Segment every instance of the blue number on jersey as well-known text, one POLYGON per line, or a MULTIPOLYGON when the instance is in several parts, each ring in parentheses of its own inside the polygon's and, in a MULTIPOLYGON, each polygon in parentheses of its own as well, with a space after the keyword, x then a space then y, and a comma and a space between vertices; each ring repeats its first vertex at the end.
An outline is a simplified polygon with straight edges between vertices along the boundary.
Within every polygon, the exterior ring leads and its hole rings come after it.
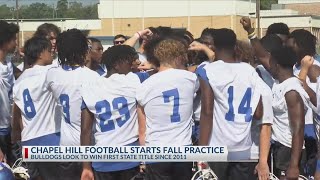
MULTIPOLYGON (((250 107, 252 93, 252 89, 248 87, 242 99, 238 108, 238 113, 241 114, 245 114, 245 122, 250 122, 252 119, 252 107, 250 107)), ((234 91, 234 87, 232 86, 231 85, 228 89, 228 96, 229 94, 228 100, 229 110, 225 116, 225 119, 228 121, 234 121, 235 116, 234 112, 233 101, 234 91)))
POLYGON ((170 97, 173 97, 173 114, 171 116, 171 122, 180 122, 181 118, 179 112, 179 93, 177 88, 174 89, 166 91, 163 92, 164 103, 170 103, 170 97))
POLYGON ((70 119, 70 109, 69 100, 69 96, 66 94, 61 94, 59 98, 60 100, 60 102, 63 108, 64 120, 65 118, 66 123, 71 124, 70 119))
POLYGON ((32 118, 36 115, 36 112, 34 104, 30 95, 30 93, 28 89, 25 89, 23 92, 24 109, 24 111, 27 117, 31 119, 32 118))
MULTIPOLYGON (((105 132, 107 131, 114 130, 115 129, 115 125, 113 119, 110 119, 112 116, 110 103, 106 100, 104 100, 96 103, 95 108, 97 113, 100 120, 100 122, 101 132, 105 132), (103 108, 105 110, 102 112, 103 108)), ((113 110, 118 110, 120 115, 120 117, 116 119, 117 125, 120 127, 124 125, 130 118, 130 111, 129 111, 127 99, 123 97, 117 97, 119 98, 115 98, 112 102, 113 110)))

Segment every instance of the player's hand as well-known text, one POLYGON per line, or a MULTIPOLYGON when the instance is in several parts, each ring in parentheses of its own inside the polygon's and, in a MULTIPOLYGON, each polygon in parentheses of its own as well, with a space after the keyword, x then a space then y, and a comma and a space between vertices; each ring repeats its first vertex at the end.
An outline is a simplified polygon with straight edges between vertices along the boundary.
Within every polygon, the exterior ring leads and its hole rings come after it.
POLYGON ((155 69, 155 68, 150 62, 146 61, 146 62, 141 63, 138 68, 140 71, 149 71, 147 70, 155 69))
POLYGON ((286 172, 286 180, 297 180, 300 174, 299 168, 298 166, 296 167, 292 167, 290 165, 286 172))
POLYGON ((195 41, 193 41, 189 46, 188 50, 201 51, 203 51, 206 47, 207 46, 199 42, 195 41))
POLYGON ((91 169, 88 169, 84 168, 81 175, 81 180, 94 180, 94 175, 91 169))
POLYGON ((256 165, 255 170, 255 174, 259 174, 258 175, 259 180, 269 180, 269 168, 267 163, 262 163, 260 162, 256 165))
POLYGON ((306 69, 307 70, 312 66, 314 62, 314 58, 308 55, 304 57, 301 61, 301 69, 306 69))
POLYGON ((251 21, 249 17, 242 17, 240 20, 240 22, 242 25, 244 29, 245 30, 249 33, 251 33, 251 30, 253 33, 253 29, 251 25, 251 21))
POLYGON ((153 34, 151 30, 149 29, 145 29, 141 31, 139 31, 137 32, 139 37, 143 39, 146 39, 147 37, 152 35, 153 34))

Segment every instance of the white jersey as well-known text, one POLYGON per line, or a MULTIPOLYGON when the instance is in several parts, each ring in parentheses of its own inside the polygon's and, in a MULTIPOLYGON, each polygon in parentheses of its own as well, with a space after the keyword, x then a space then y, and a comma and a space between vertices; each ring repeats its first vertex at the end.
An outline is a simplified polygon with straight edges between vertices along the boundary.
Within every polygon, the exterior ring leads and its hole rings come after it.
POLYGON ((264 82, 270 87, 270 90, 275 82, 275 80, 271 75, 264 67, 265 66, 259 65, 256 68, 256 69, 264 82))
POLYGON ((192 131, 191 127, 193 110, 193 97, 199 85, 195 74, 186 70, 172 69, 168 69, 151 76, 150 78, 143 82, 137 92, 137 101, 144 109, 146 117, 146 145, 154 145, 158 146, 165 145, 191 145, 191 137, 192 131))
MULTIPOLYGON (((193 109, 194 109, 193 118, 194 121, 200 121, 201 107, 201 93, 198 93, 198 91, 195 95, 193 109)), ((205 61, 203 62, 198 66, 196 72, 195 71, 196 75, 198 70, 202 68, 206 65, 211 63, 209 61, 205 61)))
POLYGON ((274 123, 272 127, 272 139, 279 142, 285 146, 291 148, 292 144, 292 135, 291 131, 289 118, 288 109, 286 101, 285 96, 286 93, 293 90, 297 92, 298 92, 302 99, 305 106, 305 110, 307 111, 309 102, 309 97, 308 95, 303 88, 298 78, 294 77, 293 77, 286 80, 279 84, 275 84, 272 89, 273 95, 272 105, 274 113, 274 123))
POLYGON ((250 158, 253 159, 259 159, 259 155, 260 137, 261 125, 264 124, 273 124, 273 118, 274 118, 272 106, 272 92, 268 85, 264 82, 260 82, 261 92, 263 108, 263 116, 261 120, 253 120, 251 128, 251 136, 253 143, 251 149, 251 154, 250 158))
POLYGON ((132 72, 126 75, 114 74, 108 78, 102 77, 82 86, 82 93, 84 102, 86 106, 95 116, 95 127, 96 131, 94 135, 96 144, 98 146, 114 145, 121 146, 130 144, 138 140, 138 121, 136 107, 136 89, 141 84, 138 76, 132 72))
POLYGON ((52 94, 46 87, 45 82, 47 72, 52 66, 42 66, 36 65, 33 67, 25 70, 20 76, 17 80, 15 84, 13 89, 14 101, 21 111, 23 127, 21 134, 21 140, 26 141, 37 138, 43 136, 52 134, 60 132, 60 123, 62 119, 61 108, 57 106, 52 94))
POLYGON ((213 91, 214 95, 213 120, 213 124, 211 138, 209 142, 209 146, 227 146, 229 152, 236 152, 250 150, 252 143, 250 130, 251 130, 252 117, 260 100, 261 92, 258 81, 262 82, 260 78, 253 67, 246 63, 226 63, 221 60, 217 61, 205 66, 203 72, 199 74, 204 80, 208 81, 213 91))
POLYGON ((60 106, 62 106, 63 110, 64 121, 61 122, 61 136, 60 145, 65 146, 80 146, 81 115, 82 96, 80 92, 82 84, 89 82, 95 79, 100 77, 96 72, 92 71, 86 67, 72 67, 63 65, 58 67, 53 68, 48 71, 47 78, 48 89, 53 92, 54 97, 60 106))
POLYGON ((10 57, 7 57, 4 64, 0 62, 0 129, 7 128, 11 127, 10 126, 11 116, 11 103, 12 103, 11 99, 12 89, 15 79, 14 80, 13 68, 10 57))
MULTIPOLYGON (((314 120, 312 108, 311 106, 308 106, 307 114, 306 115, 305 124, 313 124, 314 122, 314 120)), ((316 92, 316 85, 317 87, 316 83, 314 83, 310 82, 309 76, 308 78, 307 76, 306 81, 308 85, 312 90, 316 92)), ((301 66, 294 65, 293 67, 293 71, 294 75, 298 77, 301 70, 301 66)), ((319 62, 315 60, 313 64, 314 65, 316 65, 320 67, 320 63, 319 62)), ((316 132, 319 137, 318 132, 318 131, 316 131, 316 132)), ((317 122, 316 120, 315 122, 317 122)))

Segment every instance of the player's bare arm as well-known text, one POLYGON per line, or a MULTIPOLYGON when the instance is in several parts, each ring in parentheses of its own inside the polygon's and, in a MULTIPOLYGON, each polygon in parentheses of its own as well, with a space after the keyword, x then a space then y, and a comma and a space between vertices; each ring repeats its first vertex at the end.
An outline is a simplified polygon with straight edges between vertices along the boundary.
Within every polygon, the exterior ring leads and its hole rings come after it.
MULTIPOLYGON (((265 49, 260 42, 260 41, 256 36, 252 36, 250 39, 251 44, 253 48, 255 54, 258 59, 265 69, 269 71, 270 67, 269 63, 269 59, 270 55, 265 49)), ((242 17, 240 21, 244 29, 248 34, 248 36, 249 36, 255 33, 255 29, 252 27, 250 18, 248 17, 242 17)))
POLYGON ((255 170, 258 174, 258 176, 259 180, 268 180, 269 178, 269 170, 268 161, 267 163, 270 148, 271 130, 271 124, 263 124, 261 125, 260 136, 260 145, 259 152, 260 150, 259 157, 259 162, 256 167, 255 170))
POLYGON ((290 91, 285 94, 285 97, 288 108, 288 111, 289 119, 292 135, 291 159, 289 166, 286 172, 286 175, 287 179, 297 179, 299 175, 299 167, 301 154, 304 141, 304 131, 305 119, 304 106, 303 101, 298 92, 294 91, 290 91))
MULTIPOLYGON (((320 68, 317 66, 313 65, 314 59, 313 57, 309 56, 305 56, 301 61, 301 70, 299 74, 299 78, 302 82, 303 86, 305 90, 308 94, 310 98, 311 103, 316 107, 317 105, 317 99, 316 94, 308 85, 306 81, 307 77, 310 73, 310 77, 315 78, 314 75, 318 74, 317 73, 317 68, 320 68), (309 72, 312 71, 314 72, 309 72)), ((311 81, 311 78, 310 79, 311 81)))
POLYGON ((207 56, 211 62, 213 62, 215 58, 215 54, 214 51, 213 51, 207 46, 206 45, 196 41, 192 42, 189 46, 188 50, 201 51, 203 51, 207 56))
MULTIPOLYGON (((92 113, 86 108, 87 109, 83 109, 81 113, 81 145, 84 146, 90 146, 91 144, 92 129, 93 123, 94 118, 92 113)), ((81 180, 94 180, 94 177, 92 169, 91 164, 90 162, 83 162, 83 169, 81 177, 81 180)))
POLYGON ((150 29, 144 29, 144 30, 136 32, 133 36, 124 42, 124 45, 128 45, 132 47, 134 47, 137 42, 140 38, 146 38, 147 36, 151 36, 152 34, 152 33, 150 29))
POLYGON ((146 117, 143 107, 142 108, 139 104, 137 107, 138 120, 139 128, 139 144, 141 145, 145 145, 145 140, 146 124, 146 117))
POLYGON ((18 106, 14 103, 13 108, 13 116, 11 124, 12 129, 11 134, 11 142, 13 143, 17 143, 15 142, 21 141, 21 134, 22 128, 21 123, 22 125, 21 111, 18 106))
POLYGON ((209 84, 204 80, 200 78, 201 98, 201 106, 200 127, 200 133, 199 144, 200 146, 204 146, 208 145, 210 138, 212 129, 213 117, 213 108, 214 98, 214 94, 209 84))
POLYGON ((262 119, 263 115, 263 108, 262 99, 261 96, 257 107, 253 116, 254 119, 262 119))

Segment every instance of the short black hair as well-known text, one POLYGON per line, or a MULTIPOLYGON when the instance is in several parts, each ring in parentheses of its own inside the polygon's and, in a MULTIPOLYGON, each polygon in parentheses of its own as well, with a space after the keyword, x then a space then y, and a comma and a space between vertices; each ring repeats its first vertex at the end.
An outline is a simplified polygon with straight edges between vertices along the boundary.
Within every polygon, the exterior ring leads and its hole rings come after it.
POLYGON ((278 64, 284 68, 291 69, 292 69, 294 65, 297 62, 298 58, 296 54, 292 48, 288 47, 283 47, 276 49, 270 53, 272 57, 277 63, 278 64))
POLYGON ((236 35, 233 30, 225 28, 221 28, 223 29, 217 29, 215 30, 214 45, 216 49, 234 50, 235 47, 237 43, 237 39, 236 35))
POLYGON ((203 29, 203 30, 200 37, 207 36, 211 36, 212 38, 215 30, 216 29, 210 28, 207 28, 203 29))
POLYGON ((1 47, 5 44, 12 40, 12 39, 16 37, 16 35, 19 31, 19 27, 15 24, 11 23, 9 24, 8 22, 1 20, 0 21, 0 47, 1 47))
POLYGON ((316 48, 317 38, 310 32, 306 30, 302 29, 297 29, 299 30, 294 30, 289 36, 289 38, 293 38, 298 47, 301 51, 303 56, 307 55, 314 56, 316 53, 316 48))
POLYGON ((37 29, 34 35, 35 36, 45 37, 49 35, 52 32, 57 35, 59 35, 61 31, 60 30, 56 25, 49 23, 45 23, 41 25, 40 25, 37 29))
POLYGON ((46 50, 50 51, 51 49, 51 44, 49 40, 43 37, 32 37, 31 39, 27 40, 24 47, 25 61, 29 66, 34 64, 37 60, 42 52, 46 51, 46 50))
POLYGON ((262 45, 267 51, 271 53, 274 50, 281 48, 283 45, 281 38, 275 34, 269 34, 271 35, 267 35, 263 37, 260 41, 262 45))
POLYGON ((121 34, 119 34, 115 36, 113 40, 114 41, 116 39, 120 38, 124 38, 126 41, 128 39, 125 35, 121 34))
POLYGON ((287 24, 283 23, 274 23, 270 25, 267 30, 266 35, 275 34, 287 35, 287 37, 290 33, 289 30, 289 26, 288 28, 287 24))
POLYGON ((101 41, 99 39, 91 37, 89 37, 88 40, 89 40, 93 43, 101 43, 101 41))
POLYGON ((84 60, 85 62, 86 55, 88 52, 88 41, 86 37, 80 30, 76 29, 72 29, 68 30, 63 32, 64 33, 59 34, 57 38, 57 42, 58 56, 60 64, 65 65, 84 65, 84 60))
POLYGON ((138 55, 136 51, 133 47, 126 45, 123 45, 119 46, 113 46, 107 49, 102 55, 102 62, 106 67, 108 71, 114 68, 115 66, 116 65, 122 63, 131 63, 135 60, 138 59, 138 55))

